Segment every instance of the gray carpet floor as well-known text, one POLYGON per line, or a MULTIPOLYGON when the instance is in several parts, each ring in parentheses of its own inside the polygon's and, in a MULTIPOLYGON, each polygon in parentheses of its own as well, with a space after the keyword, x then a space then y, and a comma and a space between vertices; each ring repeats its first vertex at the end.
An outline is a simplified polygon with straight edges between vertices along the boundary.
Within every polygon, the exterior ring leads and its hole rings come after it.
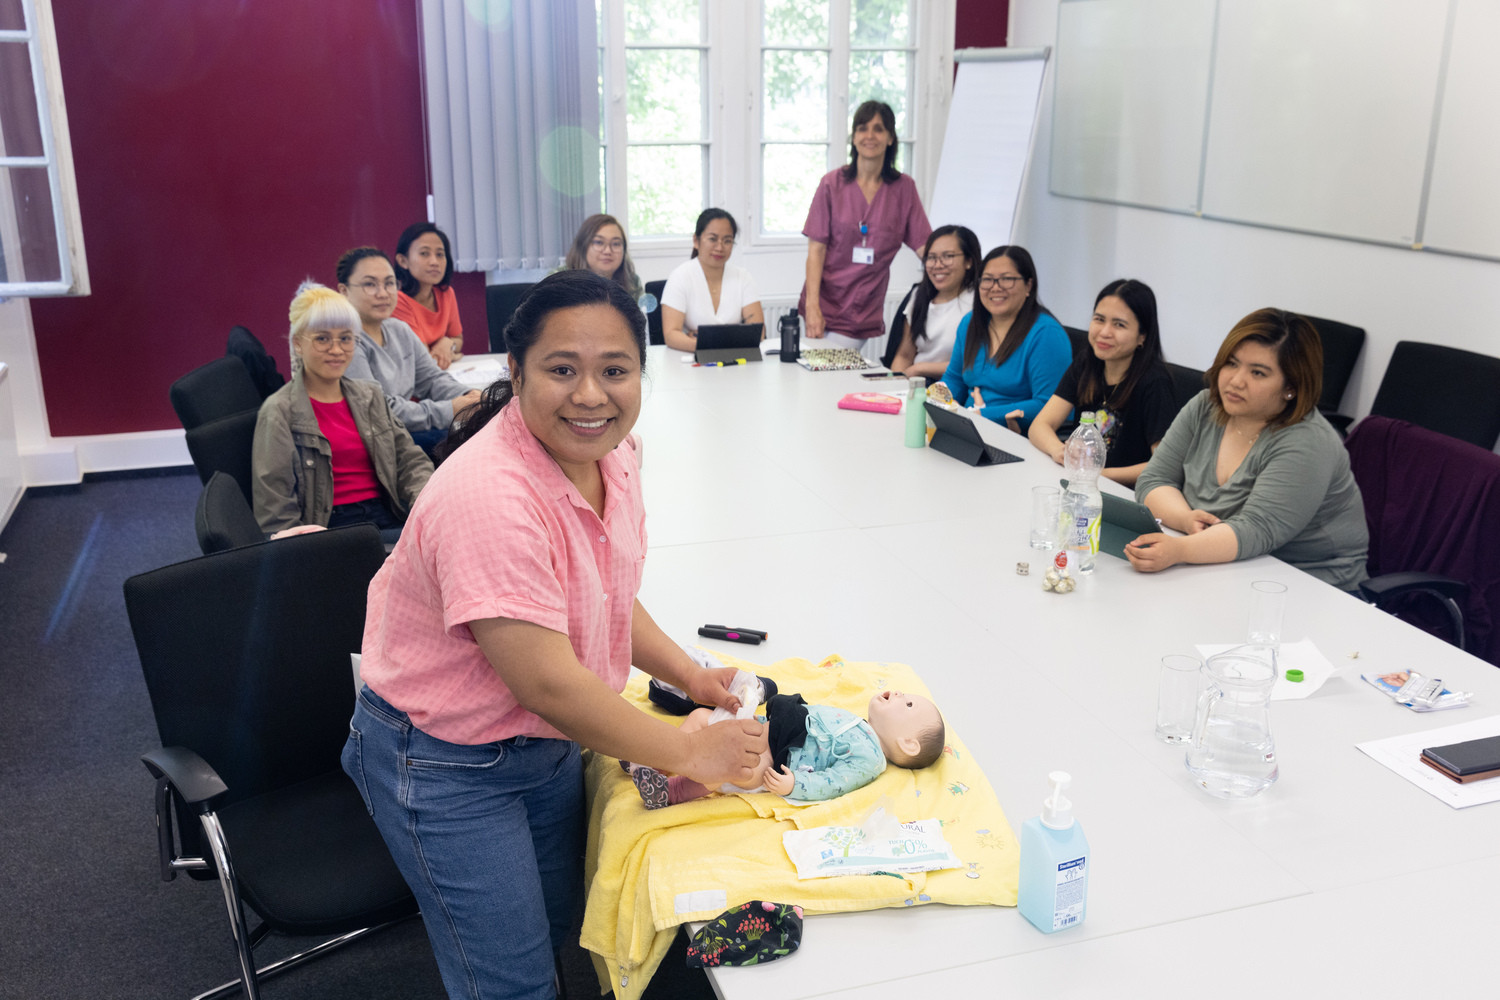
MULTIPOLYGON (((151 781, 138 756, 159 743, 124 609, 121 585, 131 575, 199 556, 191 525, 200 483, 190 468, 143 475, 92 478, 80 486, 29 490, 0 540, 0 731, 0 1000, 52 998, 186 998, 234 977, 235 962, 219 891, 214 883, 159 880, 156 856, 151 781)), ((445 995, 420 920, 412 920, 266 983, 265 999, 439 998, 445 995)), ((683 969, 680 956, 669 956, 651 991, 659 997, 714 996, 702 974, 683 969)), ((597 996, 597 984, 585 955, 574 946, 565 951, 565 990, 573 999, 597 996)), ((291 952, 309 942, 272 938, 258 954, 262 962, 291 952)))

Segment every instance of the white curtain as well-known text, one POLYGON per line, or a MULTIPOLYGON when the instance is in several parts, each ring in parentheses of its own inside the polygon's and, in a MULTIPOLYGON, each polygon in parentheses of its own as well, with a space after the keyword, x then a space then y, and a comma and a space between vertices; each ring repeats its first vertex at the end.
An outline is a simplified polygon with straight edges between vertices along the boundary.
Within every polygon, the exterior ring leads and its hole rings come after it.
POLYGON ((598 67, 596 17, 593 0, 421 0, 423 66, 434 221, 451 237, 455 270, 533 269, 558 265, 583 219, 600 210, 598 67))

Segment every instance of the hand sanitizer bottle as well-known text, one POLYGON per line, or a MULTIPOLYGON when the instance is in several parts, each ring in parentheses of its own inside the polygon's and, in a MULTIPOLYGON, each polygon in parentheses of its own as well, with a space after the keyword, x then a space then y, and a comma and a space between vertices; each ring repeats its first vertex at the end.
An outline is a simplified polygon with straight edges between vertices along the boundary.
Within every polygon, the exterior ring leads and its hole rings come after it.
POLYGON ((1062 793, 1072 780, 1066 772, 1057 771, 1049 773, 1050 795, 1044 802, 1041 816, 1026 820, 1021 832, 1018 907, 1022 915, 1041 931, 1048 933, 1081 924, 1085 916, 1089 860, 1089 848, 1083 832, 1072 816, 1072 804, 1062 793))

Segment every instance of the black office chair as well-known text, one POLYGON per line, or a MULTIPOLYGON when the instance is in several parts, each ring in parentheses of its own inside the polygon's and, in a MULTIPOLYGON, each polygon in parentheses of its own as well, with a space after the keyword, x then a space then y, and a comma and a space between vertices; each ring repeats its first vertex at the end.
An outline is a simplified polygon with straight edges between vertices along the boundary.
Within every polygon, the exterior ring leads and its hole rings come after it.
POLYGON ((256 520, 252 509, 236 481, 224 471, 214 471, 202 490, 195 511, 195 531, 201 551, 206 555, 264 541, 265 537, 256 520))
POLYGON ((275 359, 268 354, 260 341, 245 327, 237 325, 232 328, 227 340, 226 355, 238 358, 245 366, 262 398, 268 397, 285 384, 285 378, 280 374, 275 359))
POLYGON ((264 400, 244 364, 235 357, 226 356, 214 360, 193 370, 176 380, 169 389, 169 399, 184 429, 191 429, 213 420, 246 410, 257 410, 264 400))
POLYGON ((1474 444, 1486 450, 1493 450, 1500 435, 1500 358, 1444 346, 1401 340, 1396 346, 1371 406, 1371 413, 1407 422, 1474 444))
POLYGON ((1495 620, 1500 607, 1500 457, 1487 449, 1402 421, 1371 414, 1354 426, 1345 443, 1363 500, 1369 532, 1368 570, 1373 576, 1360 587, 1367 600, 1493 663, 1500 664, 1500 633, 1495 620))
POLYGON ((238 484, 247 503, 253 504, 251 491, 253 438, 259 410, 251 409, 220 418, 186 430, 186 444, 201 481, 206 484, 215 472, 225 472, 238 484))
POLYGON ((489 334, 489 353, 504 354, 507 350, 504 334, 504 329, 523 297, 534 286, 532 282, 489 285, 486 288, 486 312, 489 334))
POLYGON ((1074 361, 1089 349, 1087 330, 1068 326, 1062 327, 1068 335, 1072 349, 1072 357, 1074 361))
POLYGON ((906 309, 920 283, 912 285, 898 306, 892 321, 885 350, 880 363, 887 369, 891 368, 905 335, 908 324, 906 317, 906 309))
POLYGON ((1174 402, 1178 412, 1193 398, 1206 387, 1205 372, 1190 367, 1164 361, 1172 382, 1174 402))
POLYGON ((1341 435, 1346 432, 1353 418, 1339 413, 1343 397, 1361 352, 1366 336, 1365 329, 1336 321, 1310 316, 1305 316, 1319 334, 1323 350, 1323 389, 1317 408, 1341 435))
POLYGON ((663 331, 661 310, 659 302, 666 283, 665 279, 645 283, 644 292, 658 304, 647 314, 649 339, 649 344, 660 345, 665 343, 663 331))
POLYGON ((125 602, 163 748, 141 757, 156 781, 156 813, 161 877, 169 882, 181 871, 195 879, 220 882, 241 975, 203 997, 242 991, 251 1000, 259 997, 259 981, 416 912, 416 906, 354 784, 339 764, 354 700, 349 654, 361 647, 367 585, 386 557, 376 528, 360 525, 221 552, 132 577, 124 583, 125 602), (257 971, 252 950, 269 934, 339 935, 317 947, 257 971), (247 924, 246 905, 261 919, 254 931, 247 924))

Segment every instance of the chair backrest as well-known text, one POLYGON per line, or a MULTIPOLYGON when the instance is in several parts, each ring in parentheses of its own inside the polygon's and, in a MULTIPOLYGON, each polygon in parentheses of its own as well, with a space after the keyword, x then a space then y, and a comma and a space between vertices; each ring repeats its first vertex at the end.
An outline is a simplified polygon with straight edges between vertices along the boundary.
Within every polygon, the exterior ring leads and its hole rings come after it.
POLYGON ((1072 357, 1075 361, 1084 351, 1089 350, 1087 330, 1068 326, 1063 327, 1069 338, 1072 349, 1072 357))
POLYGON ((186 745, 200 754, 229 786, 224 805, 338 769, 354 701, 349 655, 361 647, 368 584, 386 556, 377 530, 371 525, 359 525, 220 552, 131 577, 124 584, 125 603, 163 746, 186 745))
POLYGON ((908 324, 906 317, 906 309, 920 283, 912 285, 897 307, 889 332, 886 347, 881 362, 886 368, 890 368, 903 341, 908 324))
POLYGON ((1179 411, 1194 397, 1205 388, 1205 372, 1186 366, 1165 361, 1165 366, 1171 378, 1175 405, 1179 411))
MULTIPOLYGON (((1488 450, 1406 422, 1372 414, 1356 424, 1345 442, 1355 478, 1361 491, 1369 534, 1368 570, 1373 575, 1415 571, 1436 573, 1469 584, 1470 590, 1464 611, 1468 650, 1500 665, 1500 630, 1495 629, 1495 617, 1500 608, 1500 457, 1488 450)), ((1451 633, 1446 614, 1432 607, 1429 615, 1417 607, 1401 615, 1445 638, 1451 633)))
POLYGON ((202 481, 206 484, 215 472, 224 472, 235 480, 247 502, 251 502, 251 461, 258 410, 251 409, 215 420, 186 430, 186 441, 189 452, 202 481))
POLYGON ((245 366, 237 358, 225 356, 214 360, 193 370, 176 380, 168 390, 171 404, 184 428, 191 429, 207 422, 249 409, 258 409, 263 399, 245 366))
POLYGON ((1318 409, 1325 413, 1339 413, 1343 396, 1361 352, 1366 336, 1365 329, 1337 321, 1310 316, 1305 316, 1318 332, 1323 347, 1323 387, 1318 409))
POLYGON ((1500 358, 1435 344, 1401 341, 1396 346, 1371 407, 1372 414, 1404 420, 1492 451, 1500 435, 1500 358))
POLYGON ((226 356, 235 357, 242 361, 263 400, 285 384, 285 379, 280 373, 275 359, 269 355, 260 341, 245 327, 237 325, 232 328, 227 341, 226 356))
POLYGON ((658 304, 647 314, 649 343, 655 345, 665 344, 662 322, 661 308, 659 303, 666 284, 665 280, 645 282, 644 289, 645 294, 651 297, 658 304))
POLYGON ((520 301, 533 286, 532 282, 487 285, 486 290, 486 312, 489 335, 489 349, 491 353, 505 353, 507 349, 504 334, 504 330, 520 301))
POLYGON ((264 541, 265 537, 256 520, 252 509, 236 481, 224 471, 214 471, 200 494, 195 513, 195 531, 201 551, 206 555, 264 541))

